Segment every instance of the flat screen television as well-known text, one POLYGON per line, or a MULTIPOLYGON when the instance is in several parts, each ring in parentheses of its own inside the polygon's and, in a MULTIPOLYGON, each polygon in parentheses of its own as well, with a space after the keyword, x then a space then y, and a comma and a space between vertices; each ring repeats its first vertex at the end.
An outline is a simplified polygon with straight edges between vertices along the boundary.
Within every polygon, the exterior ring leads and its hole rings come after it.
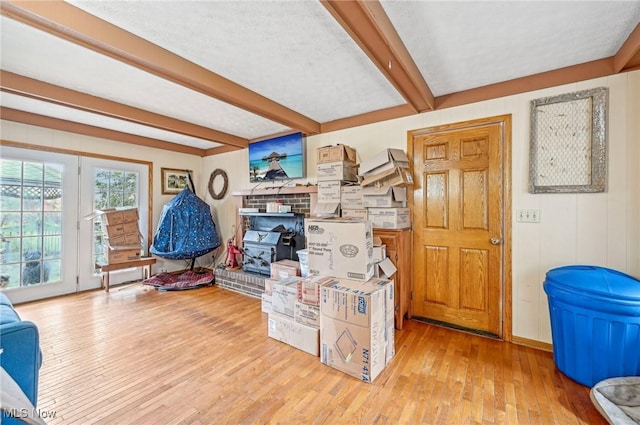
POLYGON ((296 133, 251 143, 249 145, 249 166, 250 182, 258 182, 280 180, 288 180, 301 178, 305 177, 305 139, 302 133, 296 133))

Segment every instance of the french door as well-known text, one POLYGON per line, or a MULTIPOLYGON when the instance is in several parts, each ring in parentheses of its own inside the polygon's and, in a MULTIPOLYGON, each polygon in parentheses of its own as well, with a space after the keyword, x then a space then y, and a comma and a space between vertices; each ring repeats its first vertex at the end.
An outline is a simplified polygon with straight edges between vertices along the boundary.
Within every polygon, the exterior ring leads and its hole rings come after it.
POLYGON ((3 146, 0 162, 0 284, 14 303, 56 296, 76 291, 78 233, 77 224, 78 198, 78 157, 55 153, 29 150, 3 146))
MULTIPOLYGON (((137 207, 139 211, 139 229, 143 238, 142 246, 147 247, 149 204, 149 163, 138 163, 3 146, 0 161, 0 285, 14 304, 101 287, 100 275, 95 265, 103 261, 102 233, 99 219, 90 218, 94 210, 112 207, 137 207)), ((139 271, 129 269, 113 273, 110 280, 115 284, 139 278, 139 271)))
MULTIPOLYGON (((90 157, 81 157, 81 176, 79 210, 83 218, 79 224, 81 237, 78 244, 79 252, 79 290, 86 290, 100 287, 100 277, 95 267, 96 263, 101 264, 105 262, 103 254, 104 250, 100 218, 90 219, 96 209, 137 207, 139 216, 138 227, 143 239, 143 246, 147 246, 148 223, 146 219, 148 215, 149 170, 148 165, 144 164, 90 157)), ((126 269, 110 273, 110 281, 112 285, 140 278, 140 269, 126 269)))

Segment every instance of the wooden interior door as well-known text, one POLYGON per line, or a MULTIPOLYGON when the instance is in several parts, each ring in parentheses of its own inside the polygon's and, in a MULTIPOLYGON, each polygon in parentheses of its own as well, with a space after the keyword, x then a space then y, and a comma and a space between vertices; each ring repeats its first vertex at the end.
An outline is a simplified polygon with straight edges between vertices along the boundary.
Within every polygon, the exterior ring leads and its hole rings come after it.
POLYGON ((504 125, 500 122, 487 122, 482 120, 413 133, 411 143, 414 172, 414 190, 412 200, 414 244, 413 316, 502 337, 504 204, 503 143, 504 125))

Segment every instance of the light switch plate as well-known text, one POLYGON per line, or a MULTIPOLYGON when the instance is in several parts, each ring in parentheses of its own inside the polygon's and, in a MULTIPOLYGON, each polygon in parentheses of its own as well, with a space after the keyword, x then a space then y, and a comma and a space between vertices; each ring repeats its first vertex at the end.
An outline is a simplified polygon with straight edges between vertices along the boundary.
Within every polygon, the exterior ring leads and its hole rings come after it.
POLYGON ((536 209, 521 209, 517 211, 517 216, 516 218, 517 222, 536 223, 540 223, 540 210, 536 209))

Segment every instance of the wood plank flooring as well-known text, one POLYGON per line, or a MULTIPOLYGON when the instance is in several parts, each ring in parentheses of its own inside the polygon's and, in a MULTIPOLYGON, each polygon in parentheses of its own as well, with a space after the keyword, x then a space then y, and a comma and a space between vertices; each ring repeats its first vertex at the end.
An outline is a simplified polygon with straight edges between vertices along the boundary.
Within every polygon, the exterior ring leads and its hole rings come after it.
POLYGON ((396 358, 371 385, 322 364, 317 358, 267 337, 267 315, 261 312, 260 300, 214 286, 190 291, 163 292, 138 284, 112 288, 111 292, 94 291, 16 306, 21 318, 35 322, 39 326, 44 361, 40 377, 39 409, 49 416, 48 424, 458 424, 607 424, 590 402, 587 389, 556 370, 550 353, 413 321, 406 321, 403 330, 396 332, 396 358))

